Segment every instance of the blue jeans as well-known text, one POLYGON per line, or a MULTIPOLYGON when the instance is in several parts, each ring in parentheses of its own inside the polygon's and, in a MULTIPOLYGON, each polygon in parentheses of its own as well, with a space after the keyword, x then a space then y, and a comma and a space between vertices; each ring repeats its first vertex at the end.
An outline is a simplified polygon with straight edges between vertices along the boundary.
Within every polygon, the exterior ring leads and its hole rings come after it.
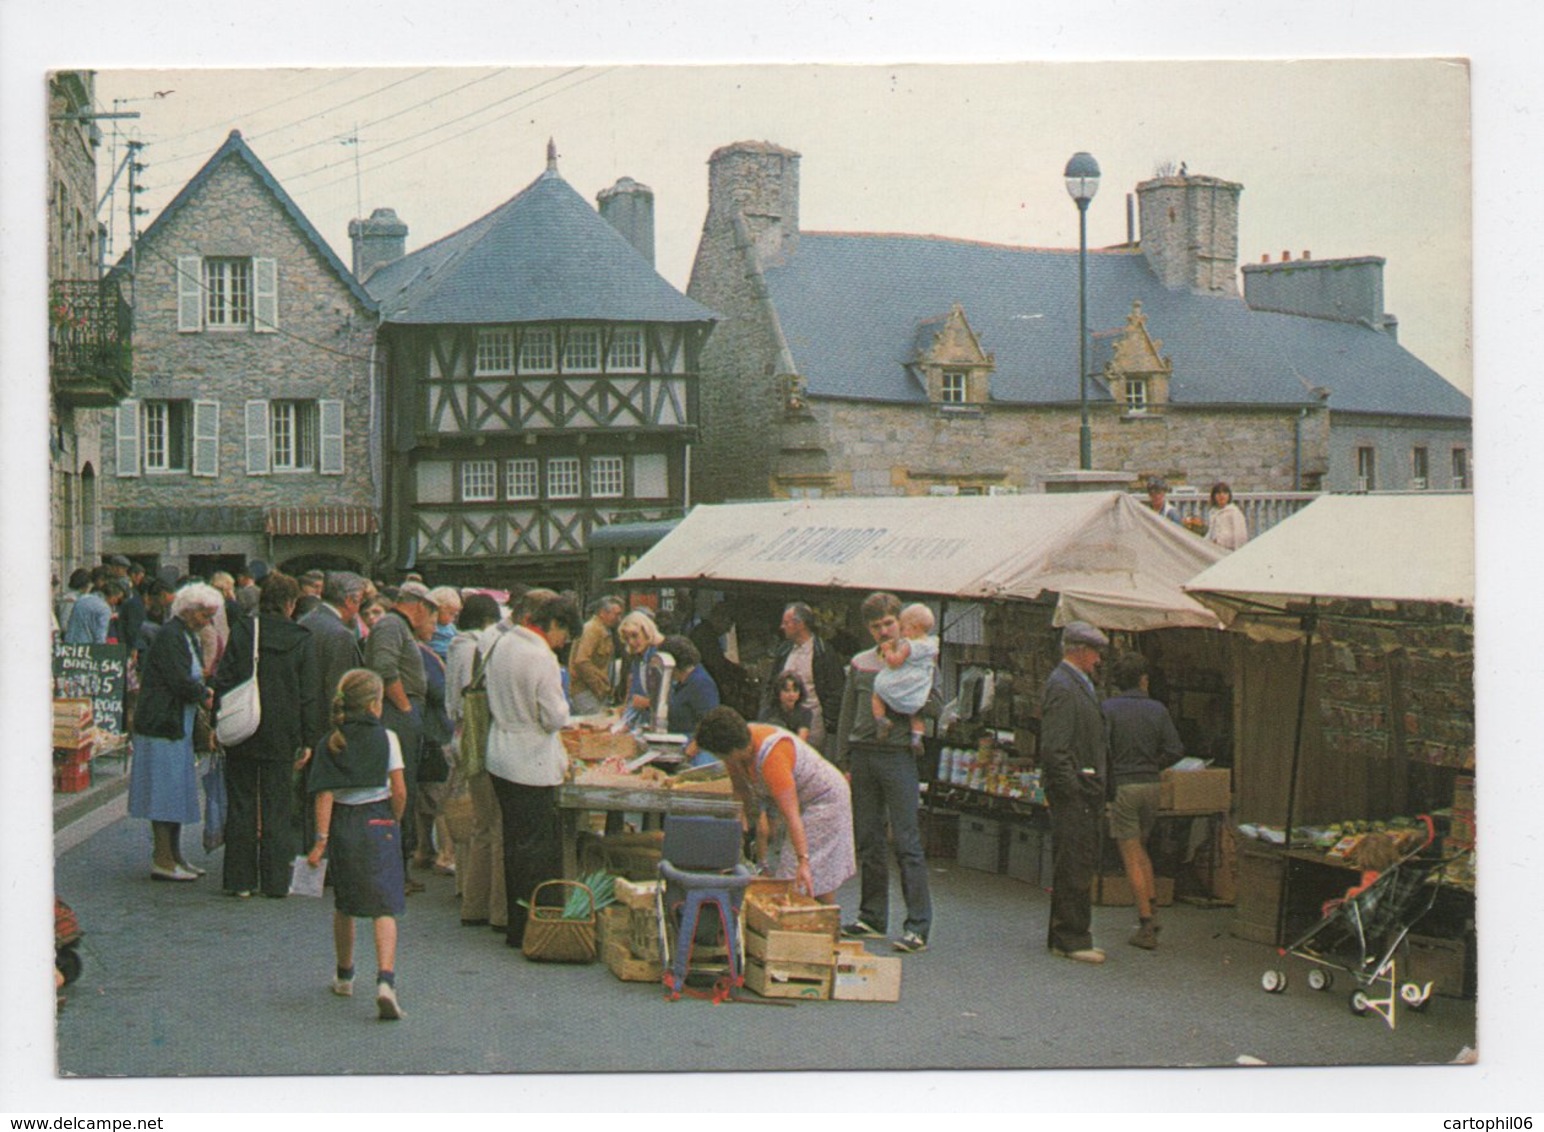
POLYGON ((925 858, 918 822, 920 799, 916 760, 908 749, 853 746, 849 752, 855 837, 861 876, 859 918, 882 932, 888 931, 889 883, 889 839, 893 839, 906 909, 903 930, 927 938, 931 927, 931 903, 925 858))

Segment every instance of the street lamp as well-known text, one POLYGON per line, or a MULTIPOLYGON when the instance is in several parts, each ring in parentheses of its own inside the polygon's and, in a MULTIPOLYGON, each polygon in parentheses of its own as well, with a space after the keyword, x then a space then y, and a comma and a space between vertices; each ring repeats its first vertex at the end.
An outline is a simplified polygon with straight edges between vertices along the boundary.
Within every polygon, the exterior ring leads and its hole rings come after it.
POLYGON ((1077 152, 1068 162, 1064 172, 1066 186, 1079 211, 1080 250, 1079 261, 1079 376, 1080 400, 1079 467, 1085 471, 1091 468, 1091 436, 1087 396, 1086 252, 1087 248, 1086 221, 1088 205, 1096 194, 1099 185, 1100 171, 1097 161, 1087 152, 1077 152))

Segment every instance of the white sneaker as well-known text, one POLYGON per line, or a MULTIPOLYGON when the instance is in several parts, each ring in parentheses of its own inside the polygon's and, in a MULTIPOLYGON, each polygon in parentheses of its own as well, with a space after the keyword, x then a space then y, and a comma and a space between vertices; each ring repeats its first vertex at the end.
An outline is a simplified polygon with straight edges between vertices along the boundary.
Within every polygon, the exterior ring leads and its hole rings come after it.
POLYGON ((376 997, 376 1002, 379 1020, 397 1020, 404 1017, 404 1013, 399 1004, 393 987, 389 984, 383 982, 377 984, 376 997))
POLYGON ((353 978, 341 978, 335 976, 331 984, 331 990, 333 994, 342 997, 351 997, 353 994, 353 978))

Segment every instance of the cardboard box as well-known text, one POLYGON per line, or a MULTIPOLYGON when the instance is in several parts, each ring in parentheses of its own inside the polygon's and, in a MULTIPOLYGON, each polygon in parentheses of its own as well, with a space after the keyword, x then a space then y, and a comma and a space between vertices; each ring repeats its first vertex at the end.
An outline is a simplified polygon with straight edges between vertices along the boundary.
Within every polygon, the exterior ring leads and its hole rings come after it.
POLYGON ((963 867, 993 873, 1002 873, 1006 854, 1006 840, 1007 830, 1001 822, 995 819, 966 815, 961 817, 957 863, 963 867))
POLYGON ((824 933, 833 942, 839 937, 841 912, 839 907, 820 903, 812 898, 792 893, 770 893, 752 888, 747 893, 744 903, 744 921, 746 928, 766 936, 775 931, 824 933))
POLYGON ((746 955, 767 962, 787 962, 820 964, 831 963, 835 948, 842 945, 836 944, 822 932, 807 932, 775 930, 765 933, 747 927, 744 938, 746 955))
MULTIPOLYGON (((1093 902, 1099 906, 1135 906, 1134 894, 1124 873, 1095 876, 1093 887, 1093 902)), ((1174 878, 1154 877, 1157 907, 1166 907, 1173 904, 1174 888, 1174 878)))
POLYGON ((632 956, 625 942, 613 939, 608 942, 602 950, 603 959, 608 969, 620 980, 626 982, 661 982, 663 974, 662 964, 656 959, 642 959, 632 956))
POLYGON ((869 955, 861 942, 847 941, 838 945, 832 988, 832 999, 846 1001, 899 1002, 903 960, 898 957, 882 957, 869 955))
POLYGON ((771 962, 747 958, 744 975, 745 985, 762 997, 813 1000, 828 1000, 831 996, 833 969, 832 963, 818 964, 771 962))
POLYGON ((1226 810, 1231 807, 1231 772, 1228 768, 1208 769, 1188 771, 1165 770, 1160 773, 1160 810, 1213 811, 1226 810))
POLYGON ((638 752, 638 745, 631 733, 627 731, 616 732, 586 728, 570 727, 560 732, 560 737, 571 758, 586 762, 598 762, 610 757, 632 759, 638 752))

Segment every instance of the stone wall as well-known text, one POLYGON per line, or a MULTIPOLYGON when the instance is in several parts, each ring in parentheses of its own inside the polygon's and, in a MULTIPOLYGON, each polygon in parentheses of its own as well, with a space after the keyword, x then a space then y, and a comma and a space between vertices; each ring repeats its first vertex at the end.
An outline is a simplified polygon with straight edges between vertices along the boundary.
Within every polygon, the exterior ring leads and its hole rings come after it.
POLYGON ((1412 449, 1418 446, 1427 448, 1429 490, 1444 490, 1456 488, 1453 478, 1453 448, 1464 449, 1469 479, 1462 489, 1473 490, 1474 481, 1472 428, 1469 421, 1335 414, 1330 432, 1329 451, 1329 473, 1324 486, 1327 491, 1358 491, 1357 448, 1365 446, 1375 449, 1375 490, 1412 490, 1412 449))
POLYGON ((1153 179, 1137 185, 1141 220, 1140 247, 1156 275, 1167 287, 1235 297, 1238 293, 1238 206, 1242 185, 1212 177, 1179 175, 1153 179))
MULTIPOLYGON (((1077 466, 1080 418, 1077 406, 989 406, 979 413, 957 413, 931 406, 819 400, 811 402, 815 424, 801 428, 824 453, 838 485, 849 481, 852 493, 867 495, 925 494, 934 483, 1013 486, 1024 492, 1041 492, 1046 475, 1077 466)), ((1162 474, 1176 486, 1188 484, 1204 490, 1217 480, 1227 480, 1236 491, 1277 491, 1293 489, 1295 410, 1205 410, 1172 405, 1161 415, 1128 415, 1111 405, 1091 406, 1092 463, 1099 469, 1129 473, 1133 481, 1148 474, 1162 474)), ((1314 413, 1303 430, 1303 466, 1325 466, 1327 437, 1322 413, 1314 413)), ((779 467, 792 466, 786 451, 779 467)), ((808 466, 807 450, 799 459, 808 466)), ((719 443, 711 431, 709 444, 719 443)))
POLYGON ((110 508, 177 506, 306 506, 375 503, 370 473, 370 356, 375 317, 358 300, 240 157, 232 155, 215 170, 200 192, 139 246, 134 290, 136 313, 133 396, 138 399, 211 399, 220 402, 218 476, 197 478, 189 472, 119 477, 116 466, 116 413, 106 412, 102 439, 104 503, 110 508), (177 327, 177 257, 194 255, 274 257, 278 265, 278 331, 258 334, 249 328, 181 333, 177 327), (323 399, 344 400, 345 471, 342 476, 308 472, 247 475, 244 406, 248 399, 323 399))

